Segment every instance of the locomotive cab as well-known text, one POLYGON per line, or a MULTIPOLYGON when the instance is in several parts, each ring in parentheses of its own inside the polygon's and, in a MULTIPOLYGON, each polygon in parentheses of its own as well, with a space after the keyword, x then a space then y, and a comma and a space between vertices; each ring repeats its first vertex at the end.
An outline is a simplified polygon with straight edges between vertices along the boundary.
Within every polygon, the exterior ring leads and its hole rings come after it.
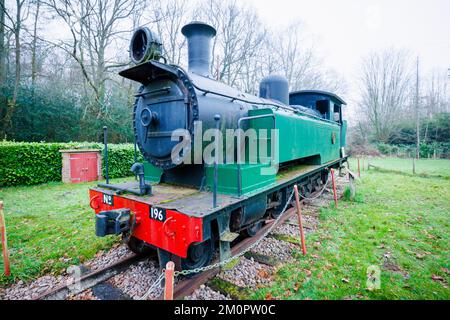
POLYGON ((301 90, 299 91, 291 92, 289 95, 289 104, 295 106, 302 106, 314 111, 323 119, 335 122, 340 125, 340 139, 341 155, 345 156, 344 148, 346 144, 346 139, 347 121, 343 119, 343 114, 342 109, 346 102, 334 93, 317 90, 301 90))

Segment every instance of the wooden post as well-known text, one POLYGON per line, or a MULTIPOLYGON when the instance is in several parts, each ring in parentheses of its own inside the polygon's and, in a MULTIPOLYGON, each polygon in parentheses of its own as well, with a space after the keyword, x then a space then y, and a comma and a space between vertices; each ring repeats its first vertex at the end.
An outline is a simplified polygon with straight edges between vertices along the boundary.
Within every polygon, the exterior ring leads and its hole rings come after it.
POLYGON ((303 255, 306 255, 307 252, 305 243, 304 232, 302 222, 301 207, 299 197, 298 189, 297 185, 294 185, 294 191, 296 203, 297 213, 299 225, 301 239, 301 243, 303 255))
POLYGON ((6 225, 3 212, 3 203, 4 202, 0 201, 0 227, 1 239, 3 255, 4 265, 4 272, 5 276, 10 276, 10 268, 9 255, 7 245, 6 225))
POLYGON ((335 180, 334 173, 334 169, 330 169, 331 173, 332 181, 333 193, 335 205, 335 208, 338 208, 338 205, 337 194, 335 180))
POLYGON ((416 172, 415 168, 416 170, 415 165, 415 157, 412 158, 413 162, 413 174, 417 173, 416 172))
POLYGON ((165 276, 165 285, 164 296, 164 300, 173 300, 174 278, 174 270, 175 266, 174 262, 170 261, 166 263, 165 276))
POLYGON ((358 164, 357 162, 358 166, 358 177, 360 177, 360 159, 358 156, 357 160, 358 164))

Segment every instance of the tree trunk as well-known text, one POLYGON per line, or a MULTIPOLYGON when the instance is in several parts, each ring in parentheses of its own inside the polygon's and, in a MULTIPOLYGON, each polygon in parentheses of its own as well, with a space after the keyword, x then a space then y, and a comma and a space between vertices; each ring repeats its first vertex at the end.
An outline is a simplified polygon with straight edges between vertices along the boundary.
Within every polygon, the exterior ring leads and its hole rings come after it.
POLYGON ((40 5, 40 0, 36 0, 36 9, 34 25, 33 33, 32 48, 32 60, 31 58, 32 69, 31 73, 32 83, 33 89, 36 83, 37 73, 36 50, 37 50, 37 27, 39 15, 40 5))
POLYGON ((419 112, 419 58, 417 58, 416 75, 416 95, 415 100, 416 130, 416 158, 419 159, 420 155, 420 133, 419 112))
MULTIPOLYGON (((15 82, 14 87, 13 98, 11 102, 11 108, 15 108, 14 107, 16 103, 19 89, 21 72, 21 65, 20 61, 21 57, 20 36, 21 24, 21 12, 22 4, 20 0, 16 0, 17 7, 16 18, 16 24, 14 29, 15 45, 15 82)), ((10 121, 11 115, 8 120, 10 121)))
POLYGON ((23 3, 19 0, 16 0, 16 21, 14 25, 15 51, 15 80, 14 87, 13 96, 12 100, 7 102, 6 112, 4 120, 4 138, 8 138, 8 132, 12 125, 12 118, 14 111, 17 99, 19 89, 21 72, 20 58, 21 58, 20 38, 21 22, 21 11, 23 3))
POLYGON ((0 9, 1 7, 0 16, 0 87, 4 85, 6 81, 6 56, 5 35, 5 25, 4 27, 5 21, 5 0, 0 0, 0 9))

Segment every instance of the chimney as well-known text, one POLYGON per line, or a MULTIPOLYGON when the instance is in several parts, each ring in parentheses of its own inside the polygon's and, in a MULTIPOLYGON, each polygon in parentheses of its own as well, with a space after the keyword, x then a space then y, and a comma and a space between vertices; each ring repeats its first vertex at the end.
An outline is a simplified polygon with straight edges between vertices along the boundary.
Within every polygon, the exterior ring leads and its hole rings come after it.
POLYGON ((194 21, 184 26, 181 30, 182 34, 187 38, 188 44, 188 57, 189 71, 205 77, 210 76, 211 50, 211 40, 216 34, 216 30, 211 26, 202 22, 194 21))

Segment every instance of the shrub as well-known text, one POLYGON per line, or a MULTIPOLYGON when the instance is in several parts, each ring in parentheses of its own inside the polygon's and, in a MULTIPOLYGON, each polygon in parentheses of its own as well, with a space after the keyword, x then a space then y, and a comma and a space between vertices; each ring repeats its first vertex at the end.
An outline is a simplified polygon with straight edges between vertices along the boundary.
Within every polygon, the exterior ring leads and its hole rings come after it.
MULTIPOLYGON (((134 144, 108 144, 108 162, 109 178, 118 178, 132 175, 130 169, 134 161, 134 144)), ((138 151, 138 161, 140 162, 144 161, 142 155, 138 151)), ((102 165, 103 172, 103 176, 105 176, 105 163, 103 160, 103 167, 102 165)))
MULTIPOLYGON (((103 149, 103 144, 97 143, 80 143, 76 142, 64 143, 39 143, 0 141, 0 186, 31 185, 56 181, 61 181, 62 157, 59 150, 64 149, 75 149, 90 148, 103 149)), ((130 168, 134 161, 134 148, 133 144, 109 144, 109 174, 110 178, 118 178, 132 175, 130 168)), ((143 161, 142 157, 139 153, 138 161, 143 161)), ((103 175, 105 171, 105 163, 103 160, 103 175)))

